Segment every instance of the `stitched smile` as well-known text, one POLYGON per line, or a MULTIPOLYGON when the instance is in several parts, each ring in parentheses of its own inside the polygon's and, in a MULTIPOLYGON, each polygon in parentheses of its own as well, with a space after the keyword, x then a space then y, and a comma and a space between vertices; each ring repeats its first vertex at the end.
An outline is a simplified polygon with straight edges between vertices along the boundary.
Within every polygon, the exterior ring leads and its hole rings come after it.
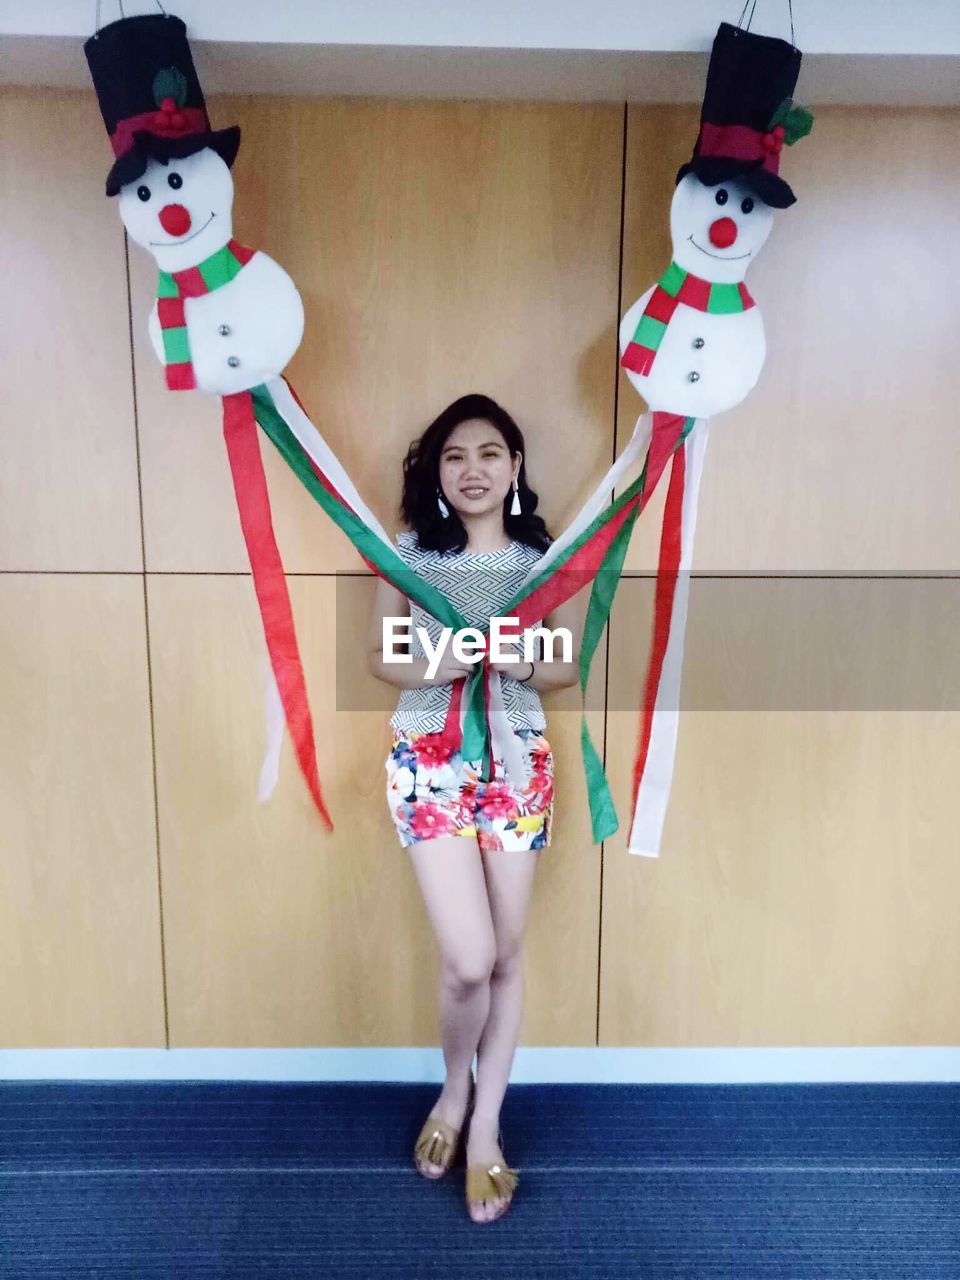
POLYGON ((212 211, 210 216, 205 224, 192 234, 183 238, 166 242, 147 242, 153 247, 172 247, 187 243, 200 234, 209 226, 216 214, 212 211))
POLYGON ((696 248, 707 255, 718 260, 725 261, 737 261, 752 256, 752 251, 742 255, 732 256, 728 256, 712 253, 695 242, 691 233, 688 239, 696 248))

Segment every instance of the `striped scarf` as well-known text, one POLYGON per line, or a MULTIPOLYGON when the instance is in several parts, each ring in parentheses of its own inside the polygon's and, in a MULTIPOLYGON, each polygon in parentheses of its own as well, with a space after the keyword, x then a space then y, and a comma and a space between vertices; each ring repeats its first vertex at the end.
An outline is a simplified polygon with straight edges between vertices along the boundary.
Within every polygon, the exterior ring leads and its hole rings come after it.
POLYGON ((639 321, 632 339, 624 351, 619 363, 625 368, 644 376, 649 374, 668 325, 679 303, 713 314, 736 314, 751 308, 755 304, 744 283, 724 284, 705 281, 684 270, 673 261, 655 287, 639 321))
POLYGON ((158 282, 158 316, 162 334, 167 387, 171 390, 196 389, 196 380, 191 359, 185 313, 185 299, 207 294, 232 280, 256 252, 231 239, 227 244, 196 266, 174 273, 160 272, 158 282))

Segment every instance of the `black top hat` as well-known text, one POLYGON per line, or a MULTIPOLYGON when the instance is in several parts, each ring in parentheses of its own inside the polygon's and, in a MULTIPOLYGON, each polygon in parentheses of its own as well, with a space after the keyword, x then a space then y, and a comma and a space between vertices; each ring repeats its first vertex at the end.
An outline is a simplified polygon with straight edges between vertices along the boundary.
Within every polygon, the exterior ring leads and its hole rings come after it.
POLYGON ((723 22, 718 29, 712 48, 701 115, 701 125, 691 161, 679 168, 677 183, 691 171, 708 187, 738 177, 768 205, 784 209, 797 199, 787 183, 778 174, 780 154, 783 142, 792 143, 811 129, 813 115, 794 105, 791 97, 797 81, 802 57, 801 51, 785 40, 757 34, 723 22))
POLYGON ((239 126, 212 132, 182 20, 171 15, 157 14, 124 18, 102 28, 83 45, 102 114, 116 157, 106 181, 106 195, 111 196, 143 173, 149 159, 164 161, 185 156, 210 146, 231 166, 240 144, 239 126))

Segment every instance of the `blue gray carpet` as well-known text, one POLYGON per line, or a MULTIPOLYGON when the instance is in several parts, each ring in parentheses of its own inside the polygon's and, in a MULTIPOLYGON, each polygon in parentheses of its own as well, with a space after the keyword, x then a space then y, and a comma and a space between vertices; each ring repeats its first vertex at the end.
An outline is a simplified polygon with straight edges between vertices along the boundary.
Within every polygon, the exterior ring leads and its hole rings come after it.
POLYGON ((505 1157, 521 1174, 511 1211, 496 1224, 474 1225, 463 1206, 463 1163, 437 1184, 421 1179, 411 1163, 413 1141, 440 1088, 436 1085, 50 1082, 0 1082, 0 1275, 5 1280, 213 1280, 417 1277, 559 1280, 602 1277, 673 1280, 960 1280, 960 1086, 947 1084, 685 1085, 510 1085, 502 1115, 505 1157))

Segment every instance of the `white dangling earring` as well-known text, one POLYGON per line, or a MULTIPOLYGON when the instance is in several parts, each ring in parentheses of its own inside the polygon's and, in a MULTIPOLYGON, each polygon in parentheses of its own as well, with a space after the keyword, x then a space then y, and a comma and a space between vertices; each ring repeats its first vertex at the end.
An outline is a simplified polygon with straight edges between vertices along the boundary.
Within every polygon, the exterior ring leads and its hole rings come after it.
POLYGON ((515 477, 513 485, 513 498, 510 510, 510 515, 515 516, 521 515, 522 511, 518 488, 518 484, 515 477))
POLYGON ((440 490, 438 488, 437 495, 437 499, 438 507, 442 517, 445 519, 449 517, 449 510, 444 501, 440 490))

